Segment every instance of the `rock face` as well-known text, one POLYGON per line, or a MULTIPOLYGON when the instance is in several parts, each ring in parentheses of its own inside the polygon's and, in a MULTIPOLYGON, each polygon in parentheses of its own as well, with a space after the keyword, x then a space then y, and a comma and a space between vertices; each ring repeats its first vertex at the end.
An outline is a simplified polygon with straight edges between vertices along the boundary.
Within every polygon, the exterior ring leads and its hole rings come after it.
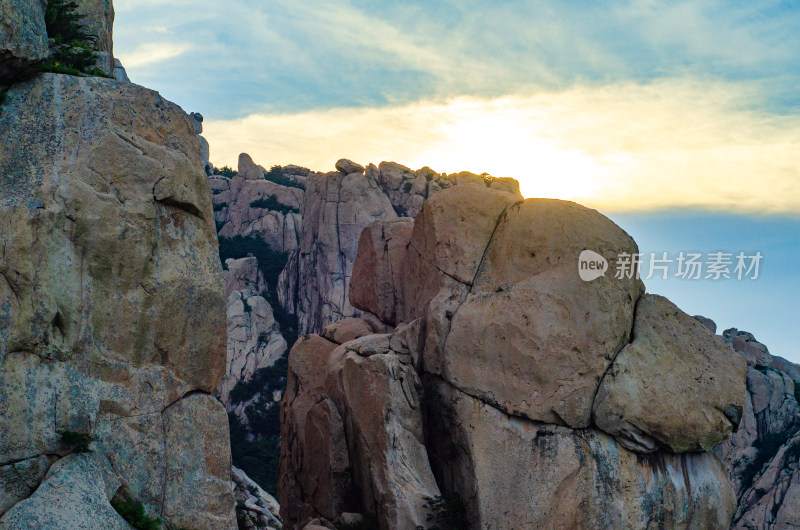
POLYGON ((227 301, 227 354, 226 373, 217 389, 217 394, 222 402, 231 410, 232 406, 228 398, 231 390, 241 381, 249 380, 258 369, 270 366, 287 352, 287 344, 274 317, 271 306, 259 293, 264 293, 267 288, 265 281, 258 268, 258 261, 253 256, 236 260, 230 259, 226 261, 227 270, 223 271, 227 301))
POLYGON ((0 463, 3 497, 0 527, 80 527, 88 516, 96 526, 124 527, 108 501, 119 491, 127 492, 150 512, 176 527, 235 528, 227 423, 222 405, 210 396, 225 372, 225 308, 207 180, 201 169, 201 150, 188 115, 156 93, 132 84, 100 79, 47 74, 14 86, 8 93, 0 120, 0 248, 0 403, 0 463), (65 440, 80 434, 95 437, 90 453, 73 454, 80 447, 65 440), (69 510, 41 510, 57 503, 69 503, 69 510), (24 476, 25 486, 7 484, 6 479, 24 476))
POLYGON ((232 471, 232 477, 235 485, 234 494, 236 501, 244 506, 244 514, 238 516, 239 528, 250 529, 282 529, 282 524, 279 514, 279 506, 277 501, 252 480, 241 470, 233 466, 232 471))
POLYGON ((350 283, 350 301, 365 314, 360 324, 350 318, 298 343, 289 355, 289 382, 282 406, 281 505, 287 528, 334 520, 349 512, 375 517, 381 529, 426 527, 437 517, 428 498, 462 499, 465 509, 460 528, 602 528, 617 527, 722 528, 728 526, 736 509, 736 497, 718 457, 706 451, 735 431, 745 403, 745 363, 709 330, 662 298, 646 295, 639 279, 604 276, 587 283, 578 278, 578 255, 591 248, 614 265, 619 254, 638 252, 632 239, 601 214, 570 202, 521 198, 514 184, 466 174, 454 176, 456 185, 426 200, 412 225, 389 218, 369 224, 362 233, 350 283), (372 322, 376 314, 386 329, 372 322), (676 377, 659 377, 673 369, 676 377))
POLYGON ((255 165, 249 155, 243 154, 240 158, 238 173, 231 179, 211 177, 212 196, 215 212, 215 220, 220 228, 219 237, 232 238, 237 236, 258 238, 276 252, 290 252, 298 247, 302 233, 301 208, 304 201, 304 193, 302 189, 284 186, 264 179, 262 169, 255 165))
POLYGON ((8 0, 0 3, 0 85, 4 79, 9 78, 21 68, 44 59, 49 55, 46 26, 44 13, 46 6, 46 0, 8 0))
POLYGON ((791 528, 800 526, 800 407, 798 400, 800 393, 800 367, 770 354, 766 346, 758 342, 752 334, 732 328, 724 331, 721 338, 747 361, 747 394, 740 426, 730 439, 715 450, 720 455, 727 470, 738 499, 738 508, 733 520, 732 529, 791 528))
MULTIPOLYGON (((298 328, 301 334, 320 330, 328 324, 344 318, 359 315, 349 301, 349 286, 359 238, 364 227, 376 220, 391 220, 397 217, 388 199, 372 177, 355 171, 347 175, 337 172, 310 175, 305 182, 305 199, 302 206, 303 229, 298 248, 292 253, 280 279, 278 291, 282 305, 298 316, 298 328)), ((347 169, 351 166, 342 162, 341 166, 347 169)))
POLYGON ((82 23, 86 33, 97 37, 96 46, 98 53, 97 66, 110 75, 115 75, 115 63, 113 55, 113 24, 115 15, 112 0, 74 0, 77 6, 76 12, 82 15, 82 23))

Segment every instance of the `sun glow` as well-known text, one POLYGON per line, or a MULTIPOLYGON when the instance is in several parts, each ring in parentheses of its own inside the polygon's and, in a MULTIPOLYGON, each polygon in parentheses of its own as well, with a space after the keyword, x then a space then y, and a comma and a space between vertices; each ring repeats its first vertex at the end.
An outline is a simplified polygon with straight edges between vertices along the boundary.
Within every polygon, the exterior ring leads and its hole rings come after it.
POLYGON ((775 117, 747 109, 747 87, 732 91, 729 86, 674 81, 657 84, 581 88, 523 96, 518 95, 492 99, 458 98, 442 103, 420 102, 403 106, 379 108, 341 109, 276 115, 260 114, 234 121, 209 121, 205 131, 212 148, 212 162, 232 165, 243 150, 263 165, 296 163, 318 170, 331 170, 337 158, 348 158, 363 164, 391 159, 415 169, 426 165, 440 172, 469 171, 519 179, 523 196, 570 199, 599 209, 619 211, 677 207, 697 207, 746 212, 788 213, 800 210, 800 117, 775 117))

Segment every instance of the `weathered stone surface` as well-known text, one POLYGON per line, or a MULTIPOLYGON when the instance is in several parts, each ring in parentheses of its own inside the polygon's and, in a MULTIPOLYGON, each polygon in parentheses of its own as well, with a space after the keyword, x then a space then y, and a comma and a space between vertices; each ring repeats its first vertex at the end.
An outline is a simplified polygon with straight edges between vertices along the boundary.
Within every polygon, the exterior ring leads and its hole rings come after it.
POLYGON ((385 326, 381 326, 379 322, 371 322, 362 318, 349 317, 337 322, 331 324, 325 327, 322 332, 322 336, 328 340, 337 344, 341 344, 365 336, 388 331, 385 326))
MULTIPOLYGON (((442 356, 425 354, 425 370, 439 375, 466 392, 509 413, 540 421, 580 428, 590 426, 593 399, 602 376, 629 337, 635 303, 644 289, 637 279, 600 278, 591 282, 583 282, 577 273, 578 255, 589 247, 612 261, 621 253, 637 253, 637 247, 630 237, 601 214, 573 203, 543 199, 529 199, 508 207, 499 217, 488 241, 477 246, 486 249, 470 293, 454 313, 442 356)), ((477 188, 459 186, 434 197, 431 201, 450 199, 459 191, 477 188)), ((459 215, 458 203, 450 203, 455 215, 459 215)))
POLYGON ((343 345, 333 351, 329 360, 325 391, 343 414, 354 483, 360 486, 361 494, 360 505, 362 513, 377 514, 381 528, 414 528, 425 525, 428 511, 425 505, 425 497, 437 497, 440 493, 433 476, 425 449, 419 392, 420 380, 409 361, 389 349, 389 335, 373 335, 343 345))
POLYGON ((252 295, 248 289, 243 291, 232 291, 228 298, 227 309, 228 332, 227 349, 228 360, 226 373, 217 389, 217 393, 221 400, 229 409, 232 405, 228 399, 231 390, 241 381, 249 380, 258 369, 270 366, 287 352, 287 345, 276 322, 270 305, 262 296, 252 295))
POLYGON ((217 400, 207 394, 195 393, 180 400, 166 409, 163 414, 165 445, 166 481, 163 516, 175 526, 194 528, 236 528, 235 521, 230 520, 234 507, 230 481, 231 465, 230 452, 219 449, 228 447, 227 417, 223 407, 217 400))
POLYGON ((305 197, 302 189, 284 186, 265 180, 263 170, 253 162, 249 155, 243 153, 240 157, 238 174, 231 179, 216 176, 211 178, 215 221, 220 228, 219 237, 232 238, 237 236, 254 237, 263 241, 275 252, 290 252, 298 247, 302 230, 302 218, 300 212, 305 197))
MULTIPOLYGON (((115 58, 114 61, 114 69, 113 74, 115 79, 120 82, 127 82, 127 83, 131 82, 123 65, 119 60, 115 58)), ((207 161, 207 157, 205 160, 207 161)))
POLYGON ((426 376, 425 397, 429 454, 440 485, 447 494, 458 493, 466 502, 468 520, 476 528, 727 528, 735 507, 735 498, 719 461, 712 455, 705 453, 673 455, 663 452, 644 458, 617 445, 613 438, 595 429, 577 430, 534 422, 508 415, 463 393, 437 377, 426 376))
POLYGON ((296 528, 316 517, 321 516, 332 519, 346 509, 346 499, 352 487, 349 471, 350 464, 342 419, 334 403, 325 397, 323 390, 329 357, 337 345, 321 337, 313 335, 299 339, 290 353, 287 386, 281 408, 281 451, 278 492, 282 518, 289 528, 296 528))
POLYGON ((388 200, 372 178, 358 173, 343 175, 339 172, 310 175, 306 181, 306 189, 302 212, 303 230, 299 248, 291 255, 279 281, 278 295, 283 307, 297 315, 299 333, 320 332, 328 323, 359 314, 349 302, 349 286, 359 238, 364 227, 376 220, 395 219, 396 215, 388 200))
POLYGON ((28 65, 45 59, 49 54, 44 13, 46 6, 46 2, 41 0, 9 0, 0 3, 0 80, 10 78, 22 68, 28 65))
MULTIPOLYGON (((0 465, 50 455, 63 456, 74 450, 63 442, 61 434, 70 431, 96 435, 94 459, 102 466, 106 484, 105 498, 89 481, 63 497, 74 504, 68 513, 99 518, 91 527, 104 526, 102 511, 119 486, 140 493, 146 508, 171 524, 182 517, 179 505, 192 509, 198 519, 213 520, 219 528, 235 526, 229 469, 220 483, 218 468, 193 460, 195 453, 185 445, 192 435, 205 442, 200 451, 228 459, 227 419, 219 404, 216 416, 182 406, 181 402, 209 397, 224 373, 224 302, 207 181, 200 167, 200 147, 187 115, 154 92, 135 85, 100 79, 46 74, 11 88, 0 116, 0 272, 0 402, 5 403, 0 428, 0 465), (188 428, 175 440, 165 434, 162 421, 188 428), (176 465, 194 473, 191 479, 167 470, 176 465), (190 431, 191 426, 213 432, 213 437, 190 431), (191 490, 173 485, 170 477, 192 486, 191 490)), ((71 481, 94 480, 87 472, 68 472, 71 481)), ((42 485, 29 500, 33 506, 47 491, 42 485)))
POLYGON ((256 483, 248 477, 246 473, 233 465, 232 470, 232 478, 235 485, 234 494, 236 501, 244 506, 244 511, 258 523, 258 528, 274 529, 278 530, 282 528, 282 521, 279 514, 280 507, 277 501, 256 483))
POLYGON ((4 513, 17 503, 31 496, 41 482, 51 465, 58 457, 54 455, 41 455, 36 457, 0 466, 0 513, 4 513))
POLYGON ((130 528, 126 521, 114 510, 109 501, 115 490, 116 485, 107 482, 98 458, 90 454, 74 454, 61 459, 52 466, 42 483, 30 497, 18 503, 0 518, 0 529, 15 529, 24 528, 53 529, 60 528, 83 529, 105 528, 115 530, 125 530, 130 528))
POLYGON ((83 15, 82 22, 85 31, 89 34, 97 37, 96 46, 98 52, 98 67, 102 68, 108 75, 115 75, 115 65, 113 55, 113 24, 115 16, 112 0, 74 0, 77 5, 76 12, 83 15))
POLYGON ((359 309, 373 313, 384 322, 393 325, 405 320, 404 304, 401 298, 403 291, 403 269, 406 253, 406 248, 410 240, 414 222, 406 217, 394 220, 374 222, 366 226, 361 235, 353 268, 353 279, 350 285, 350 297, 352 305, 359 309))
POLYGON ((623 445, 639 451, 654 451, 657 444, 676 452, 707 451, 726 440, 739 424, 744 404, 746 366, 742 359, 729 349, 700 323, 680 310, 665 298, 646 294, 638 301, 632 340, 619 354, 601 384, 594 404, 594 421, 601 429, 618 437, 623 445))
POLYGON ((800 406, 798 402, 800 379, 800 367, 781 358, 771 356, 765 345, 758 342, 752 334, 732 328, 723 332, 722 339, 738 352, 747 362, 747 393, 741 422, 738 429, 729 440, 714 450, 722 459, 740 503, 731 528, 738 529, 789 528, 800 525, 800 497, 798 490, 800 460, 800 406))

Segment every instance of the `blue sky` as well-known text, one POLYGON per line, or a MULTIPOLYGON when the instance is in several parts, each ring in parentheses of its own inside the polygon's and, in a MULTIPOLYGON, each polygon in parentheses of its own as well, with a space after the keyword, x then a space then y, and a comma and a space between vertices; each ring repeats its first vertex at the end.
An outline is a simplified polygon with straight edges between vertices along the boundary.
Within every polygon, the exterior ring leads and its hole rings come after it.
POLYGON ((571 2, 447 0, 390 2, 386 1, 116 0, 115 50, 133 81, 155 89, 190 111, 202 112, 215 164, 234 164, 239 152, 248 152, 262 165, 295 163, 326 171, 342 156, 364 163, 394 160, 413 167, 430 166, 439 171, 468 170, 519 179, 525 196, 573 199, 603 211, 634 236, 643 251, 762 251, 762 275, 757 281, 645 281, 650 291, 667 295, 688 312, 706 314, 722 326, 750 330, 775 353, 800 362, 793 334, 799 314, 800 283, 794 273, 800 260, 800 147, 800 5, 789 1, 691 1, 571 2))

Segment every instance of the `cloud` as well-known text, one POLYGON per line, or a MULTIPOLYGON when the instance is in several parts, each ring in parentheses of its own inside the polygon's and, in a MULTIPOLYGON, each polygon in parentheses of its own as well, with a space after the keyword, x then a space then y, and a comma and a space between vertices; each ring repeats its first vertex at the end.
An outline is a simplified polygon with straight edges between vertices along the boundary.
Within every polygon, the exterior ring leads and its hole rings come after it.
POLYGON ((525 93, 494 98, 459 97, 443 102, 424 102, 384 107, 334 109, 283 114, 255 114, 239 120, 210 120, 204 125, 216 165, 235 164, 239 152, 248 152, 262 165, 297 163, 318 170, 331 170, 337 158, 346 157, 362 163, 392 160, 417 168, 426 165, 447 173, 466 170, 519 179, 525 196, 570 199, 607 211, 636 211, 678 207, 696 207, 748 213, 797 213, 800 206, 800 116, 776 115, 753 109, 752 102, 761 98, 758 85, 722 83, 689 78, 648 83, 624 83, 525 93))
POLYGON ((129 66, 131 77, 174 97, 178 103, 217 118, 242 117, 258 110, 289 112, 343 106, 373 106, 409 103, 423 99, 442 102, 459 96, 498 97, 514 92, 627 82, 645 83, 657 79, 705 75, 717 80, 759 81, 774 105, 792 101, 799 80, 795 66, 800 58, 800 11, 776 0, 751 2, 693 1, 629 1, 610 4, 578 0, 569 3, 517 0, 488 4, 475 0, 448 1, 366 2, 362 0, 275 0, 267 2, 196 0, 118 0, 115 49, 123 59, 146 39, 165 40, 147 28, 166 28, 174 42, 190 43, 192 49, 178 60, 151 64, 142 73, 129 66))
MULTIPOLYGON (((184 43, 149 43, 143 44, 132 50, 117 55, 128 69, 140 69, 182 55, 191 49, 191 45, 184 43)), ((152 32, 163 33, 160 28, 155 27, 152 32)))

